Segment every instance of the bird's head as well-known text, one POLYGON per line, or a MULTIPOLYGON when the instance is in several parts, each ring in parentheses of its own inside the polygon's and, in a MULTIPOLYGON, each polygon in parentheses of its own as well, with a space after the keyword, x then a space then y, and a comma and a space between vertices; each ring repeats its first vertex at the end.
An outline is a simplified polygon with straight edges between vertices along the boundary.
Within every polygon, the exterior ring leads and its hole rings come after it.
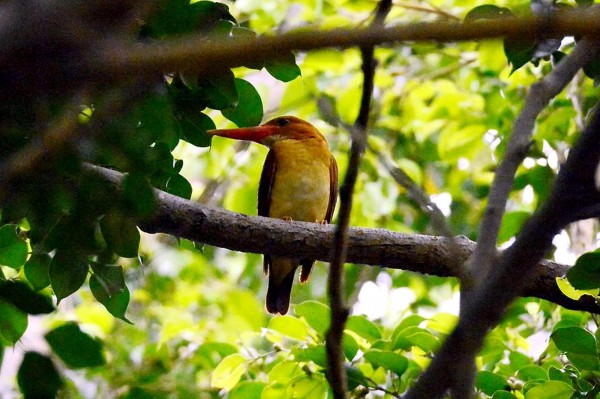
POLYGON ((207 134, 212 135, 235 139, 252 141, 271 147, 275 142, 283 140, 303 140, 312 139, 325 140, 321 133, 311 124, 299 118, 292 116, 282 116, 273 119, 257 127, 252 127, 232 129, 217 129, 207 131, 207 134))

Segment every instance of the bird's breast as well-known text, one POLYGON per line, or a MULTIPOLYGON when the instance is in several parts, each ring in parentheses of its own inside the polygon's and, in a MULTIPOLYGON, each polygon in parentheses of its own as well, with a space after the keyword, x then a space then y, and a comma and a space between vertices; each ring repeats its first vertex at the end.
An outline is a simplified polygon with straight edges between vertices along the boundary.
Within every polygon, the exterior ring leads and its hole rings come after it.
POLYGON ((330 191, 330 175, 329 170, 330 154, 328 149, 318 142, 313 144, 297 143, 293 142, 279 146, 276 150, 276 171, 272 189, 269 216, 277 218, 289 217, 294 220, 312 222, 324 220, 328 206, 330 191))

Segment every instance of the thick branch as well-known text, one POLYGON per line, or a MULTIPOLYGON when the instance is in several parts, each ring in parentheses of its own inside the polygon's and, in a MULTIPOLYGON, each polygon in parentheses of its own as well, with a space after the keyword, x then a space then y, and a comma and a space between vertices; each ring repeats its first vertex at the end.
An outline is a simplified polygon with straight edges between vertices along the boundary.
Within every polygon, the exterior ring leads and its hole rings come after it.
POLYGON ((520 39, 568 36, 586 36, 597 37, 600 33, 600 11, 596 8, 589 8, 584 11, 564 11, 551 17, 507 18, 475 23, 432 22, 388 27, 374 26, 362 29, 352 28, 315 31, 311 30, 294 31, 278 36, 260 36, 254 39, 237 37, 233 40, 219 40, 207 41, 206 37, 193 36, 185 39, 168 41, 158 44, 133 44, 108 41, 103 49, 96 52, 87 66, 88 73, 94 76, 131 76, 131 74, 154 74, 166 71, 181 70, 193 71, 197 73, 209 72, 218 67, 231 67, 244 65, 251 61, 260 60, 277 55, 286 50, 304 51, 331 47, 344 48, 356 46, 362 47, 402 41, 423 41, 450 42, 476 40, 495 38, 516 38, 520 39))
MULTIPOLYGON (((153 215, 140 224, 140 228, 147 233, 163 233, 232 250, 255 253, 267 253, 283 256, 298 256, 325 261, 330 260, 335 226, 300 222, 289 222, 263 217, 243 215, 217 208, 203 205, 174 196, 156 189, 157 207, 153 215)), ((464 237, 457 237, 455 242, 461 250, 458 254, 452 251, 451 245, 445 237, 405 234, 379 229, 351 227, 349 231, 347 262, 398 269, 445 277, 455 277, 461 274, 456 268, 456 256, 464 262, 474 250, 476 244, 464 237)), ((576 301, 564 296, 556 286, 555 278, 565 275, 569 266, 543 260, 535 267, 534 276, 521 294, 548 300, 569 309, 587 311, 600 314, 600 306, 585 300, 576 301)), ((118 191, 124 174, 96 166, 86 166, 87 171, 112 183, 118 191)))

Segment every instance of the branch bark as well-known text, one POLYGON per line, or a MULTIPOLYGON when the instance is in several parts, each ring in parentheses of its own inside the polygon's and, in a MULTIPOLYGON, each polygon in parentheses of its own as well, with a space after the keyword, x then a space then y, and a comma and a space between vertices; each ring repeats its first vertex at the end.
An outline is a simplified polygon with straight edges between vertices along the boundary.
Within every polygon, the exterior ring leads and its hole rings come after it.
POLYGON ((447 42, 478 40, 494 38, 539 39, 564 36, 598 36, 600 32, 600 10, 595 7, 584 10, 562 11, 558 14, 544 17, 506 18, 473 23, 437 22, 402 25, 391 27, 374 26, 362 29, 352 28, 315 31, 295 31, 275 36, 266 35, 255 38, 237 38, 233 40, 208 40, 204 37, 193 36, 178 40, 167 41, 157 44, 133 44, 108 39, 102 48, 94 53, 82 71, 90 77, 99 76, 104 79, 108 76, 115 78, 126 77, 136 74, 153 74, 176 70, 184 70, 200 74, 219 68, 240 66, 252 61, 261 60, 281 53, 286 50, 303 51, 334 47, 341 48, 372 46, 387 43, 406 41, 447 42))
MULTIPOLYGON (((153 214, 138 225, 146 233, 161 233, 241 252, 266 253, 282 256, 300 256, 325 261, 331 260, 335 226, 300 222, 287 222, 270 218, 244 215, 189 201, 155 189, 157 205, 153 214)), ((461 250, 458 254, 452 250, 451 245, 445 237, 398 233, 382 229, 350 227, 348 237, 347 262, 398 269, 444 277, 458 277, 461 272, 455 266, 466 261, 475 248, 475 243, 462 236, 456 237, 455 242, 461 250), (463 262, 456 262, 457 257, 463 262)), ((555 279, 565 275, 570 266, 544 260, 538 263, 532 272, 533 276, 521 293, 522 296, 529 296, 547 300, 569 309, 585 311, 600 314, 600 307, 592 298, 583 296, 579 301, 564 296, 556 284, 555 279)), ((120 190, 123 173, 96 166, 86 165, 85 170, 89 173, 110 182, 115 190, 120 190)))

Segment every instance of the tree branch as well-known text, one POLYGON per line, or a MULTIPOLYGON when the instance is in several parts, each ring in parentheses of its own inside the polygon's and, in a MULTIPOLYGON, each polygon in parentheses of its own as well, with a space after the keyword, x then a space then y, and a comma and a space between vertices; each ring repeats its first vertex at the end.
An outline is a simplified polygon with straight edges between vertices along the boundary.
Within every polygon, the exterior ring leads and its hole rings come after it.
MULTIPOLYGON (((209 206, 203 205, 154 189, 157 203, 154 213, 138 225, 146 233, 161 233, 241 252, 264 253, 280 256, 298 256, 325 261, 331 260, 335 226, 301 222, 289 222, 265 217, 244 215, 209 206)), ((460 273, 454 266, 467 260, 475 248, 475 243, 462 236, 456 237, 455 241, 461 251, 456 255, 445 237, 397 233, 382 229, 350 227, 348 237, 347 262, 398 269, 444 277, 457 277, 460 273)), ((600 314, 600 305, 586 299, 573 300, 565 296, 556 285, 555 278, 564 276, 570 266, 542 260, 534 267, 533 277, 524 288, 521 296, 531 296, 550 301, 569 309, 585 311, 600 314)), ((89 174, 110 182, 116 191, 121 190, 122 173, 89 164, 84 167, 89 174)))
MULTIPOLYGON (((362 156, 365 152, 367 141, 367 132, 374 82, 376 63, 374 56, 374 47, 370 45, 361 48, 363 80, 362 94, 358 116, 351 132, 352 139, 347 170, 343 185, 340 189, 340 209, 338 215, 338 225, 335 231, 333 255, 331 259, 328 283, 328 290, 331 312, 331 323, 326 335, 326 346, 328 362, 328 370, 327 377, 335 399, 344 399, 346 395, 347 380, 344 368, 344 354, 342 344, 344 328, 349 312, 345 305, 343 295, 345 284, 345 279, 343 267, 346 261, 348 242, 348 236, 354 189, 362 156)), ((382 26, 392 6, 392 0, 380 0, 376 9, 372 26, 382 26)))
POLYGON ((600 11, 596 6, 584 10, 562 11, 552 16, 520 18, 505 18, 480 22, 457 23, 440 21, 387 27, 373 26, 362 29, 353 28, 316 31, 295 31, 275 36, 264 35, 254 38, 236 38, 232 40, 209 40, 204 36, 196 36, 150 44, 134 44, 108 40, 88 61, 85 68, 89 77, 99 76, 104 79, 108 76, 115 78, 137 74, 153 74, 176 70, 184 70, 197 73, 207 73, 217 68, 238 66, 277 55, 286 50, 303 51, 334 47, 345 48, 356 46, 362 47, 404 41, 450 42, 502 38, 522 39, 589 35, 593 37, 600 35, 600 11))

